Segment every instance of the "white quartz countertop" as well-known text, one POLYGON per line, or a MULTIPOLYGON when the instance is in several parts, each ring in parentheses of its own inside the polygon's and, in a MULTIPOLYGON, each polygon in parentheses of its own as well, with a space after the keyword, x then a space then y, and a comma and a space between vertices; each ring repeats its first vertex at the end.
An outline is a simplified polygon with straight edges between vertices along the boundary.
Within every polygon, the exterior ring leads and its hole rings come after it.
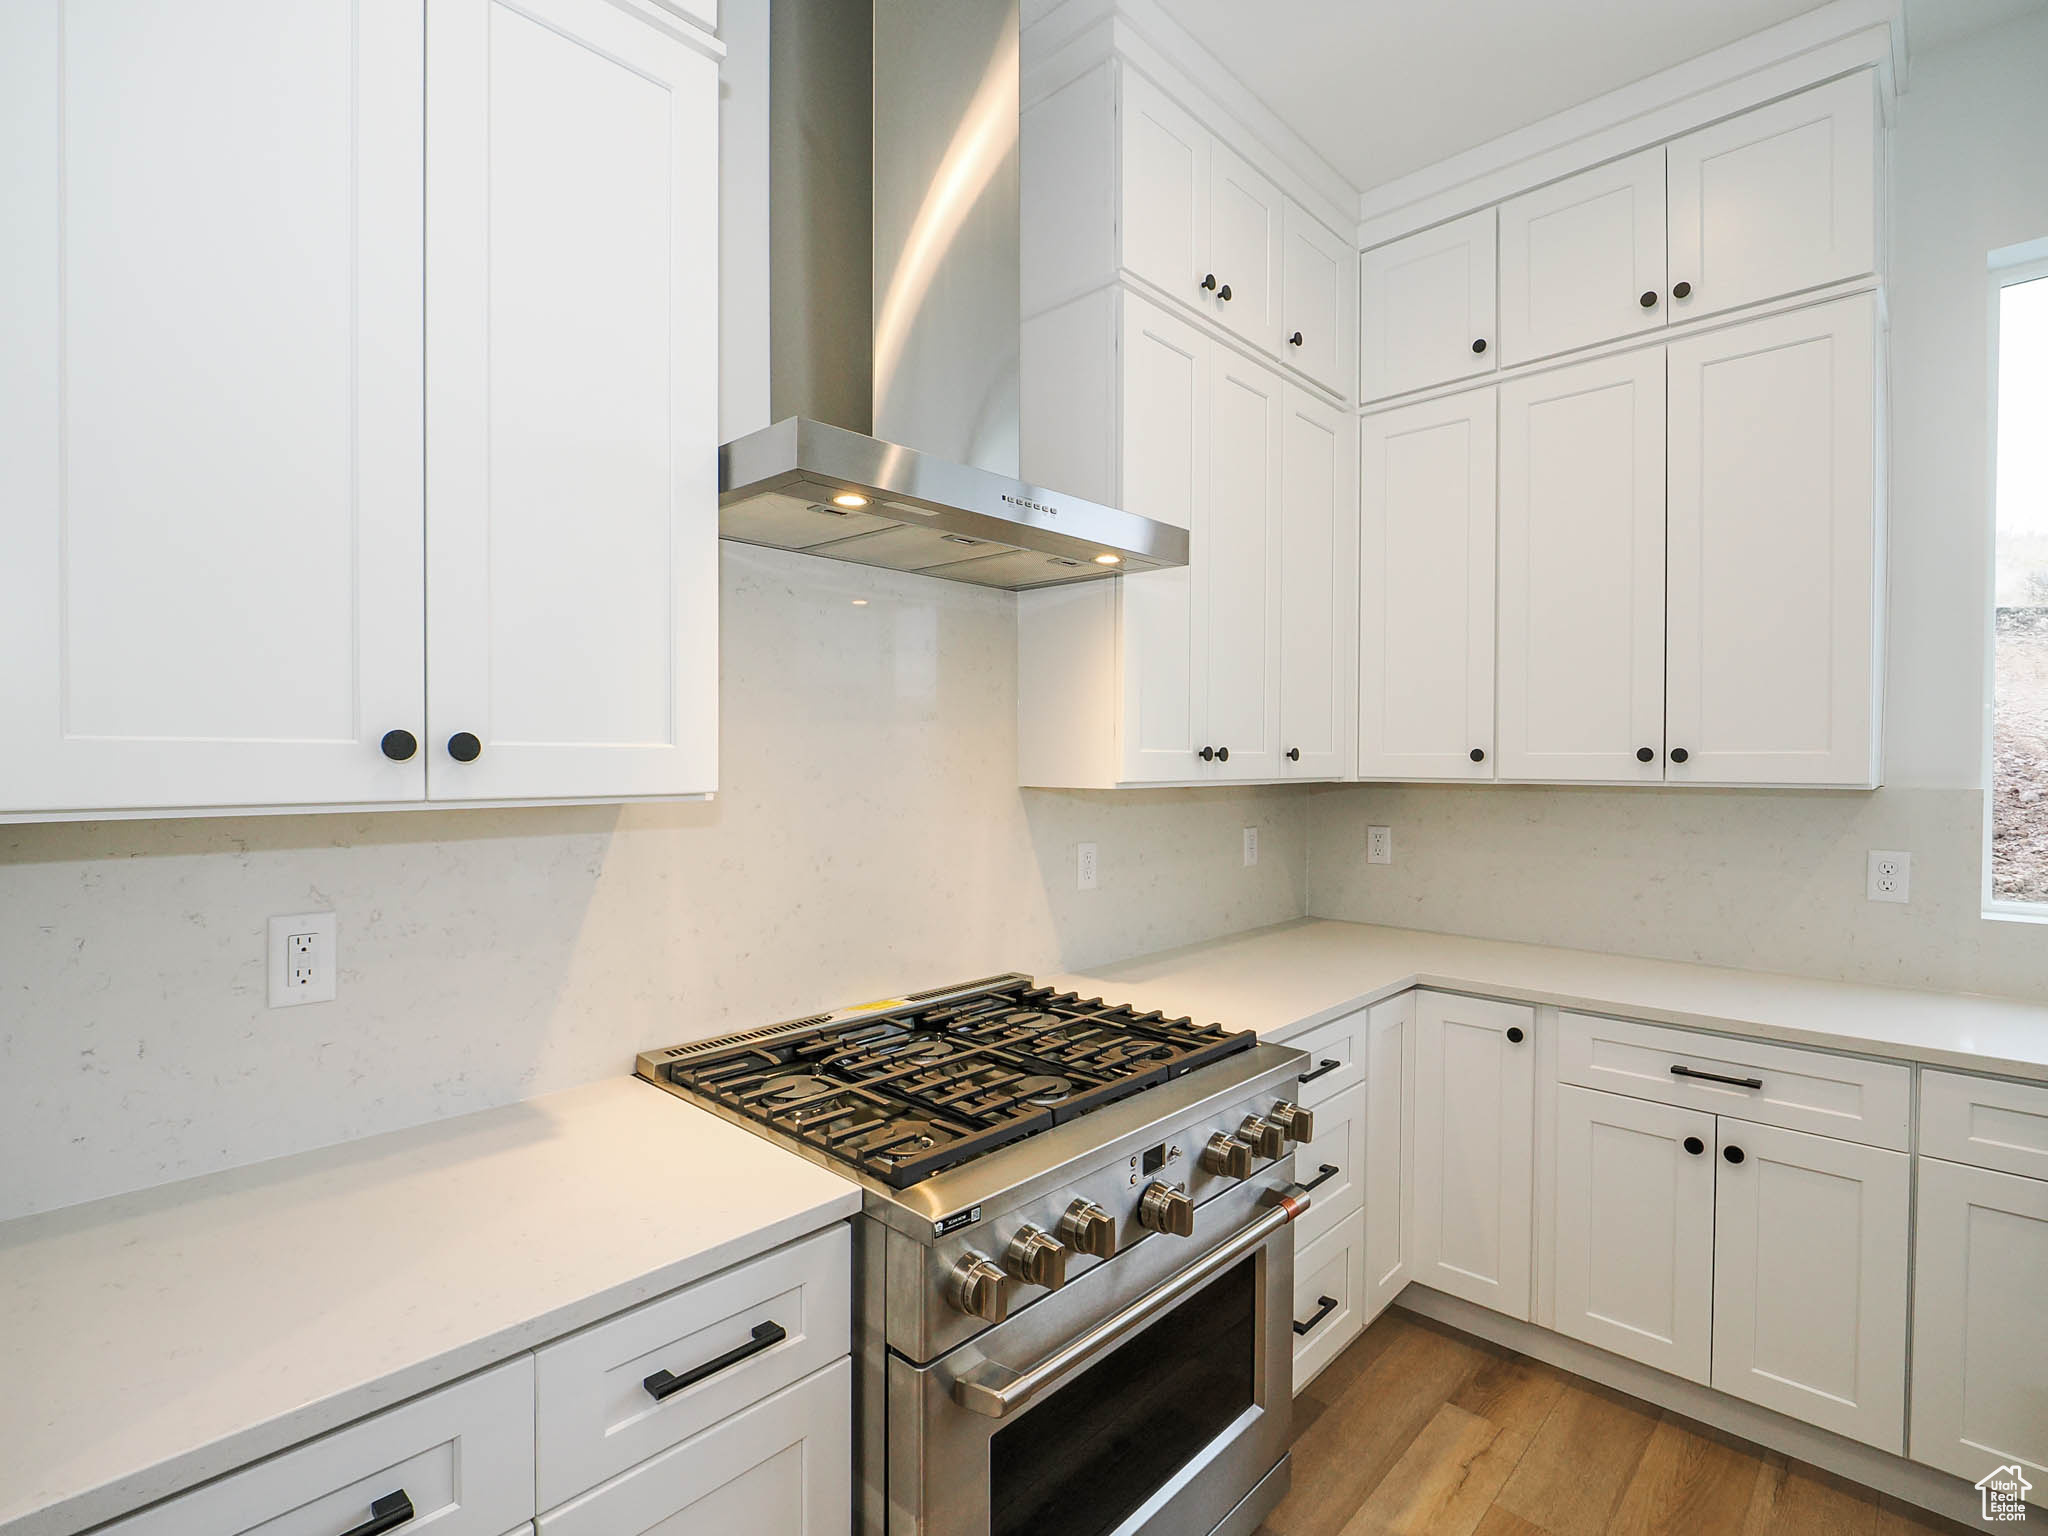
POLYGON ((0 1225, 0 1536, 64 1536, 514 1355, 857 1212, 855 1185, 635 1078, 621 1078, 497 1109, 0 1225))
POLYGON ((1329 1019, 1415 986, 1473 993, 2048 1082, 2048 1007, 1993 997, 1868 986, 1318 919, 1304 920, 1041 981, 1124 1002, 1269 1034, 1329 1019))

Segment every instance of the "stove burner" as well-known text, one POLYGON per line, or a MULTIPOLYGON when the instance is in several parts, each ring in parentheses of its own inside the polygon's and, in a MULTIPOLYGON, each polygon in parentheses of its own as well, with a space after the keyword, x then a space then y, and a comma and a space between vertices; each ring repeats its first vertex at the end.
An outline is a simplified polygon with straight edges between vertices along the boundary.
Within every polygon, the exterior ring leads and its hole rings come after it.
POLYGON ((843 1086, 824 1077, 808 1073, 798 1073, 771 1079, 754 1094, 755 1098, 770 1100, 779 1106, 797 1105, 838 1092, 843 1086))
POLYGON ((1047 1075, 1025 1077, 1010 1085, 1012 1092, 1036 1105, 1049 1106, 1064 1100, 1071 1094, 1073 1085, 1070 1079, 1047 1075))

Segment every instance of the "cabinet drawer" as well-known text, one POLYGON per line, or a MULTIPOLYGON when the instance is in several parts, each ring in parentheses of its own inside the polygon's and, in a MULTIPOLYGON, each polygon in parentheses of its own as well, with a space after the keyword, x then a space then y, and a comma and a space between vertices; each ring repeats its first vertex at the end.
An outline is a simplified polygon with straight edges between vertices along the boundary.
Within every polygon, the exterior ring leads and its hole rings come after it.
POLYGON ((1901 1151, 1908 1147, 1910 1070, 1902 1065, 1696 1033, 1665 1026, 1566 1012, 1560 1014, 1558 1073, 1560 1081, 1901 1151))
POLYGON ((1988 1169, 2048 1180, 2048 1087, 1935 1071, 1922 1071, 1919 1150, 1923 1154, 1988 1169))
POLYGON ((595 1326, 536 1352, 537 1503, 544 1511, 679 1443, 850 1351, 850 1231, 842 1224, 595 1326), (658 1373, 682 1379, 730 1356, 730 1362, 679 1388, 655 1379, 658 1373))
POLYGON ((1354 1212, 1315 1241, 1299 1246, 1296 1252, 1293 1321, 1293 1390, 1297 1395, 1361 1331, 1364 1284, 1364 1229, 1362 1212, 1354 1212))
POLYGON ((1296 1103, 1312 1109, 1363 1081, 1367 1070, 1363 1041, 1369 1012, 1363 1009, 1282 1039, 1279 1043, 1307 1052, 1311 1058, 1298 1085, 1296 1103))
POLYGON ((1367 1086, 1362 1082, 1314 1109, 1316 1134, 1312 1142, 1294 1149, 1295 1180, 1313 1191, 1310 1209, 1297 1223, 1297 1248, 1308 1245, 1363 1205, 1367 1086))
POLYGON ((523 1356, 474 1377, 370 1417, 99 1529, 99 1536, 335 1536, 372 1520, 372 1504, 402 1496, 415 1513, 400 1529, 440 1536, 503 1536, 533 1514, 533 1373, 532 1358, 523 1356))
POLYGON ((743 1411, 537 1520, 538 1536, 615 1536, 635 1532, 744 1533, 748 1536, 825 1536, 846 1531, 851 1525, 851 1364, 843 1359, 743 1411))

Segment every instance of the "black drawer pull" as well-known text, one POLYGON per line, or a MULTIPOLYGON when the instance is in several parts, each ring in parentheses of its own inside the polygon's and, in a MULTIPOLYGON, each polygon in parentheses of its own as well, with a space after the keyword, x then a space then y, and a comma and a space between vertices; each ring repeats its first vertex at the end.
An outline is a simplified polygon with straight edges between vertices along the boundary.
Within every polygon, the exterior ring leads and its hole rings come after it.
POLYGON ((672 1395, 785 1340, 787 1336, 785 1328, 772 1321, 754 1324, 749 1342, 701 1364, 677 1376, 666 1370, 657 1371, 643 1380, 643 1386, 656 1401, 662 1401, 672 1395))
POLYGON ((1318 1296, 1318 1310, 1306 1321, 1292 1321, 1291 1326, 1296 1335, 1306 1335, 1321 1323, 1340 1304, 1337 1299, 1324 1296, 1318 1296))
POLYGON ((412 1520, 415 1516, 415 1509, 407 1493, 402 1488, 371 1502, 370 1510, 372 1519, 346 1532, 342 1536, 380 1536, 412 1520))
POLYGON ((1302 1187, 1306 1190, 1312 1191, 1333 1177, 1337 1176, 1341 1171, 1338 1166, 1325 1163, 1320 1165, 1317 1176, 1305 1183, 1302 1187))
POLYGON ((1340 1067, 1342 1063, 1338 1060, 1325 1058, 1319 1060, 1315 1068, 1308 1072, 1298 1075, 1297 1082, 1304 1084, 1310 1082, 1340 1067))
POLYGON ((1672 1075, 1714 1082, 1756 1090, 1762 1089, 1764 1085, 1760 1078, 1740 1078, 1702 1071, 1675 1064, 1669 1068, 1672 1075))

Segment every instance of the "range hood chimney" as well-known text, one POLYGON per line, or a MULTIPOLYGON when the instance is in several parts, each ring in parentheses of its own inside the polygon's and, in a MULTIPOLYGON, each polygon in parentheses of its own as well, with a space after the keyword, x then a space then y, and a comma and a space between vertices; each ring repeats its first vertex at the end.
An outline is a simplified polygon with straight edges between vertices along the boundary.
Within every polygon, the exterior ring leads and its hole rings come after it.
POLYGON ((771 406, 779 421, 721 448, 721 537, 1014 590, 1186 564, 1187 531, 1019 479, 1019 16, 1013 0, 776 0, 771 7, 771 406))

